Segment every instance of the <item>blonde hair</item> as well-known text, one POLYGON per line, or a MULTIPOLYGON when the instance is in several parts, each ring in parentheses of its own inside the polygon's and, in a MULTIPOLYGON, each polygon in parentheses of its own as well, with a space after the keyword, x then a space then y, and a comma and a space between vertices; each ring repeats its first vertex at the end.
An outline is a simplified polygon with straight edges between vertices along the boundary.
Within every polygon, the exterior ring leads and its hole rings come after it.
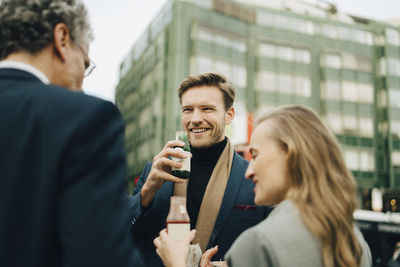
POLYGON ((308 229, 318 237, 322 246, 322 258, 325 267, 350 266, 360 266, 362 250, 354 230, 353 213, 356 207, 356 183, 351 173, 347 168, 340 149, 335 137, 326 127, 315 112, 308 108, 296 105, 282 107, 272 111, 258 121, 258 124, 268 120, 272 120, 272 137, 279 141, 288 152, 288 161, 290 177, 290 184, 286 198, 291 200, 297 205, 303 221, 308 229))

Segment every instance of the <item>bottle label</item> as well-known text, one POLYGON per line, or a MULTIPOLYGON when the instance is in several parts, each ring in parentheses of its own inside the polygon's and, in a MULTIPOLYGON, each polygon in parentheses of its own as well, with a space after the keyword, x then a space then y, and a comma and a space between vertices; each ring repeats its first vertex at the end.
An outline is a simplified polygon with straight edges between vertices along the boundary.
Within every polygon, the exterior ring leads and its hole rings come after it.
POLYGON ((189 231, 190 233, 190 223, 168 223, 167 226, 168 235, 169 235, 176 240, 183 240, 185 236, 189 231))
MULTIPOLYGON (((174 157, 172 157, 172 160, 180 162, 182 162, 183 165, 182 168, 172 167, 171 170, 173 171, 175 170, 186 171, 190 172, 190 156, 186 156, 188 157, 183 159, 182 158, 174 157)), ((186 153, 182 148, 178 147, 174 149, 179 149, 185 152, 186 153)))

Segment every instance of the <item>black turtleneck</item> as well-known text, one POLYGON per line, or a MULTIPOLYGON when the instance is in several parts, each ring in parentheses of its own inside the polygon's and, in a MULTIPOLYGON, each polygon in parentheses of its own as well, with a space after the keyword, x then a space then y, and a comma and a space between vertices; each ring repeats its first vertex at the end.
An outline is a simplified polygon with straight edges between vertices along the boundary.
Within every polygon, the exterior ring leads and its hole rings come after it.
POLYGON ((225 147, 227 142, 226 136, 225 139, 219 143, 213 145, 207 148, 203 149, 198 149, 191 147, 192 158, 191 159, 191 171, 187 191, 187 208, 191 223, 191 229, 195 228, 201 203, 208 183, 213 171, 216 164, 222 152, 225 147))

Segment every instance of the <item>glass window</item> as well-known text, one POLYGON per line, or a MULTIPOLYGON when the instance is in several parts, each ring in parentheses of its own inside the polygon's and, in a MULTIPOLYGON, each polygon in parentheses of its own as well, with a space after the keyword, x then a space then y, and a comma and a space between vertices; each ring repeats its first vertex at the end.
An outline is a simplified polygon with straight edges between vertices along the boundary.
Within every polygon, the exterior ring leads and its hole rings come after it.
POLYGON ((344 69, 355 70, 357 69, 357 62, 356 58, 353 54, 347 53, 342 53, 342 59, 343 67, 344 69))
POLYGON ((273 14, 268 13, 263 11, 258 10, 257 12, 256 10, 256 18, 257 24, 263 25, 266 26, 273 27, 274 25, 273 18, 273 14))
POLYGON ((258 71, 256 82, 256 87, 263 91, 271 91, 269 92, 275 91, 276 87, 275 83, 276 75, 274 72, 260 71, 259 73, 258 71))
POLYGON ((368 45, 372 45, 374 44, 373 39, 373 34, 370 32, 365 32, 366 40, 366 44, 368 45))
POLYGON ((372 118, 360 117, 358 121, 359 123, 359 132, 362 136, 367 137, 373 137, 374 133, 373 126, 373 120, 372 118))
POLYGON ((310 51, 309 50, 299 49, 295 49, 295 60, 298 62, 306 64, 309 64, 311 61, 310 51))
POLYGON ((352 102, 356 102, 358 101, 358 97, 357 90, 358 92, 357 86, 358 85, 352 82, 343 81, 342 84, 342 92, 343 100, 345 101, 352 102))
POLYGON ((360 83, 357 85, 358 89, 358 98, 360 102, 369 103, 373 103, 374 97, 374 93, 373 86, 369 84, 362 84, 360 83))
POLYGON ((335 133, 339 134, 343 133, 343 129, 342 120, 341 116, 338 114, 330 113, 326 115, 327 123, 331 130, 335 133))
POLYGON ((200 28, 198 29, 197 38, 200 40, 206 41, 208 42, 212 42, 210 43, 214 42, 214 34, 209 31, 206 30, 202 28, 200 28))
POLYGON ((225 36, 224 36, 220 34, 216 34, 215 37, 215 43, 220 45, 223 46, 229 47, 231 43, 231 40, 225 36))
POLYGON ((400 108, 400 89, 396 89, 393 88, 389 89, 389 99, 390 105, 391 107, 400 108))
POLYGON ((400 46, 400 33, 396 30, 391 28, 387 28, 386 31, 386 35, 387 43, 394 46, 400 46))
POLYGON ((313 35, 315 31, 313 22, 311 21, 306 21, 306 33, 311 34, 309 35, 313 35))
POLYGON ((367 58, 361 57, 357 57, 358 70, 367 72, 371 72, 372 70, 372 65, 371 61, 367 58))
POLYGON ((277 77, 279 79, 277 79, 279 91, 280 93, 291 94, 292 94, 293 90, 293 79, 291 75, 289 74, 283 73, 279 73, 277 77))
POLYGON ((391 75, 396 76, 400 76, 400 59, 396 58, 388 58, 388 73, 391 75))
POLYGON ((353 29, 353 36, 355 41, 362 44, 368 44, 366 32, 362 30, 357 29, 353 29))
POLYGON ((338 35, 340 39, 347 41, 351 41, 352 39, 352 34, 351 29, 346 27, 340 26, 337 27, 338 31, 338 35))
POLYGON ((296 75, 295 78, 295 94, 300 96, 307 97, 311 97, 311 82, 309 77, 305 76, 296 75))
POLYGON ((334 80, 327 80, 323 85, 323 97, 327 100, 340 100, 341 98, 341 90, 340 81, 334 80))
POLYGON ((213 63, 211 58, 204 56, 198 56, 194 57, 194 62, 195 62, 193 66, 195 68, 190 72, 197 73, 201 73, 208 72, 213 69, 213 63))
POLYGON ((326 54, 323 56, 324 66, 327 67, 333 68, 337 69, 340 69, 342 66, 342 61, 340 56, 335 54, 326 54))
POLYGON ((360 170, 365 171, 373 171, 375 168, 375 164, 374 155, 372 152, 363 150, 365 151, 360 151, 360 170))
POLYGON ((240 51, 238 52, 245 53, 247 51, 247 47, 244 41, 240 41, 235 39, 232 39, 231 47, 235 50, 240 51))
POLYGON ((289 47, 288 47, 280 46, 282 47, 278 47, 278 57, 283 60, 289 61, 293 61, 294 57, 293 49, 289 47))
POLYGON ((354 133, 356 133, 358 124, 357 121, 357 117, 352 115, 345 115, 343 116, 344 128, 345 132, 354 133))
POLYGON ((231 72, 232 70, 231 77, 232 81, 234 84, 236 86, 240 88, 245 88, 247 84, 247 73, 246 68, 240 65, 234 64, 232 65, 231 66, 231 72))
MULTIPOLYGON (((220 62, 219 60, 214 62, 215 67, 214 68, 215 71, 224 75, 229 76, 230 72, 230 66, 227 62, 221 61, 220 62)), ((233 77, 229 77, 230 80, 233 77)))
POLYGON ((335 39, 338 37, 338 34, 335 26, 334 25, 324 24, 322 27, 322 34, 327 37, 335 39))
POLYGON ((279 28, 290 29, 290 18, 286 16, 283 16, 275 14, 274 17, 274 23, 275 27, 279 28))
POLYGON ((392 135, 396 136, 394 137, 400 138, 400 121, 396 120, 392 120, 390 124, 391 124, 391 131, 392 135))
POLYGON ((391 158, 392 164, 396 166, 400 166, 400 152, 398 151, 393 151, 391 154, 391 158))
POLYGON ((274 58, 276 54, 276 47, 274 45, 265 43, 260 43, 258 47, 258 51, 261 56, 265 56, 267 57, 274 58))
POLYGON ((350 149, 345 149, 344 153, 345 157, 345 159, 347 166, 350 170, 358 170, 358 154, 356 150, 350 149))

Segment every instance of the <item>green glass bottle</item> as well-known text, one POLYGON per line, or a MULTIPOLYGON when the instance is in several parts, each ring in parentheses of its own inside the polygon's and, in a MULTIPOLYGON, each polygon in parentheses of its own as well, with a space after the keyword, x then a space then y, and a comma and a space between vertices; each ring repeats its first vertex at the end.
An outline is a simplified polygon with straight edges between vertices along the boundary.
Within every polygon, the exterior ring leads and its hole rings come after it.
MULTIPOLYGON (((182 162, 183 165, 182 168, 178 168, 172 167, 172 175, 173 175, 180 178, 187 179, 190 177, 190 167, 191 159, 189 155, 187 158, 181 159, 183 158, 172 157, 172 159, 177 161, 182 162)), ((176 147, 176 149, 180 149, 182 150, 190 153, 190 145, 188 135, 185 131, 177 131, 176 134, 176 139, 181 141, 185 143, 184 147, 176 147)))

